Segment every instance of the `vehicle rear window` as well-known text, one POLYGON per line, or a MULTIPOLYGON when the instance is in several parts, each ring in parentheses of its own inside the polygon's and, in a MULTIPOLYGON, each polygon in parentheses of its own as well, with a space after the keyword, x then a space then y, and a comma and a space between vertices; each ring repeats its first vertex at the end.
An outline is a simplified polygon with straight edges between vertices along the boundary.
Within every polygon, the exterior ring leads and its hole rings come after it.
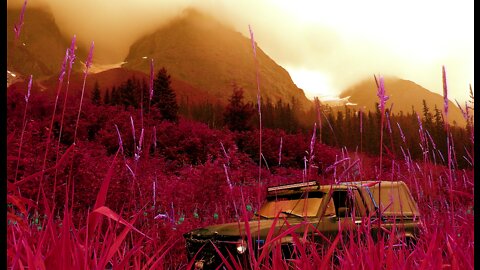
POLYGON ((371 188, 370 189, 375 200, 379 206, 382 211, 384 215, 397 215, 408 216, 413 215, 418 216, 419 214, 418 208, 405 184, 399 183, 388 183, 384 182, 386 183, 382 183, 381 190, 378 185, 371 188))

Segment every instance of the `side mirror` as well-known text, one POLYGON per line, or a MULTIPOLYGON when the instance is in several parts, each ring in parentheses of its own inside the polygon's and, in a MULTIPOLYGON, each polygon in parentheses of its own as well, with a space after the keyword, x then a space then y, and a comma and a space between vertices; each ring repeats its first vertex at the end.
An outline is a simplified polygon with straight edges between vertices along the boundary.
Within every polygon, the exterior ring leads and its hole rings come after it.
POLYGON ((338 218, 342 218, 347 216, 349 212, 349 208, 347 207, 339 207, 337 211, 338 212, 337 215, 338 218))

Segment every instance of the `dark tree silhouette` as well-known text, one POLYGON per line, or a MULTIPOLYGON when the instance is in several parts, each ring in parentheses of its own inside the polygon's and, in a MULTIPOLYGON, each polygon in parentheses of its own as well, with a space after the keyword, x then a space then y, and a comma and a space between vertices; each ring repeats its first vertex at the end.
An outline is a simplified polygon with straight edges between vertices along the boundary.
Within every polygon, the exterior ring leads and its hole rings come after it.
POLYGON ((224 113, 224 123, 230 130, 235 131, 243 131, 252 129, 251 121, 250 121, 254 113, 253 106, 249 103, 245 103, 243 95, 243 89, 234 84, 233 87, 233 91, 228 104, 224 113))
POLYGON ((95 81, 94 87, 92 91, 91 100, 92 104, 99 105, 101 104, 101 97, 100 90, 99 86, 98 81, 95 81))
POLYGON ((106 89, 104 97, 104 104, 106 105, 110 104, 110 94, 108 89, 106 89))
POLYGON ((141 101, 140 106, 143 110, 144 112, 148 113, 149 95, 149 91, 147 83, 144 78, 142 81, 138 81, 138 86, 140 94, 139 99, 141 101))
POLYGON ((172 122, 178 122, 178 111, 179 107, 176 99, 176 95, 174 91, 171 87, 171 79, 169 75, 164 67, 158 72, 154 83, 154 91, 152 99, 151 104, 157 106, 162 116, 162 119, 172 122))
POLYGON ((111 91, 111 95, 110 104, 113 105, 117 105, 119 104, 119 100, 120 100, 118 92, 115 86, 113 86, 111 91))
POLYGON ((423 120, 425 124, 425 128, 427 128, 427 130, 432 131, 433 127, 433 116, 430 111, 428 107, 425 99, 422 100, 423 110, 423 120))
POLYGON ((134 76, 133 78, 129 78, 126 82, 121 85, 118 90, 120 95, 121 104, 124 105, 125 110, 129 106, 133 106, 134 108, 138 108, 137 89, 135 81, 135 80, 134 76))

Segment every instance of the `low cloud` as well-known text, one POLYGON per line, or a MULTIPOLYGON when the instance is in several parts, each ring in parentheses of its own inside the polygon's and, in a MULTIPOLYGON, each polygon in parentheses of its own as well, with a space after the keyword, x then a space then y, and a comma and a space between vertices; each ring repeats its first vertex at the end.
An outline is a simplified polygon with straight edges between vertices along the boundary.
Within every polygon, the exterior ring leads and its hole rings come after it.
MULTIPOLYGON (((407 0, 401 5, 389 6, 381 1, 369 0, 362 4, 356 2, 315 4, 311 1, 304 1, 294 5, 287 1, 196 1, 178 0, 169 2, 149 0, 89 0, 75 1, 53 0, 28 1, 28 7, 40 7, 50 9, 63 34, 69 37, 76 34, 80 45, 87 48, 91 41, 95 41, 95 61, 104 64, 121 62, 127 56, 130 45, 142 36, 151 33, 177 16, 186 8, 192 7, 208 13, 249 38, 248 25, 252 26, 257 43, 271 58, 284 67, 309 70, 323 74, 329 81, 329 89, 303 89, 307 92, 318 91, 315 95, 338 93, 362 79, 370 78, 374 75, 391 75, 411 80, 437 93, 442 93, 441 66, 446 65, 451 99, 465 100, 468 96, 468 84, 473 84, 473 0, 458 1, 454 4, 435 2, 436 13, 428 12, 429 5, 407 0)), ((6 3, 10 7, 21 7, 24 1, 10 0, 6 3)), ((295 82, 301 87, 301 82, 295 82)))

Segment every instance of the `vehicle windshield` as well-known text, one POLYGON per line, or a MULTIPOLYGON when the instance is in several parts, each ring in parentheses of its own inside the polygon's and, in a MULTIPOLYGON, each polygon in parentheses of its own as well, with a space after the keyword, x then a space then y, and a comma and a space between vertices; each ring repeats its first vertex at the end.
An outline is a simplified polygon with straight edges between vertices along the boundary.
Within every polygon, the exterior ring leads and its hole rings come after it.
POLYGON ((313 197, 315 198, 285 199, 287 198, 273 198, 273 200, 267 200, 267 202, 262 205, 257 214, 263 217, 268 218, 272 218, 276 217, 279 212, 279 216, 288 215, 286 216, 309 217, 316 217, 318 213, 322 200, 322 198, 313 197))

